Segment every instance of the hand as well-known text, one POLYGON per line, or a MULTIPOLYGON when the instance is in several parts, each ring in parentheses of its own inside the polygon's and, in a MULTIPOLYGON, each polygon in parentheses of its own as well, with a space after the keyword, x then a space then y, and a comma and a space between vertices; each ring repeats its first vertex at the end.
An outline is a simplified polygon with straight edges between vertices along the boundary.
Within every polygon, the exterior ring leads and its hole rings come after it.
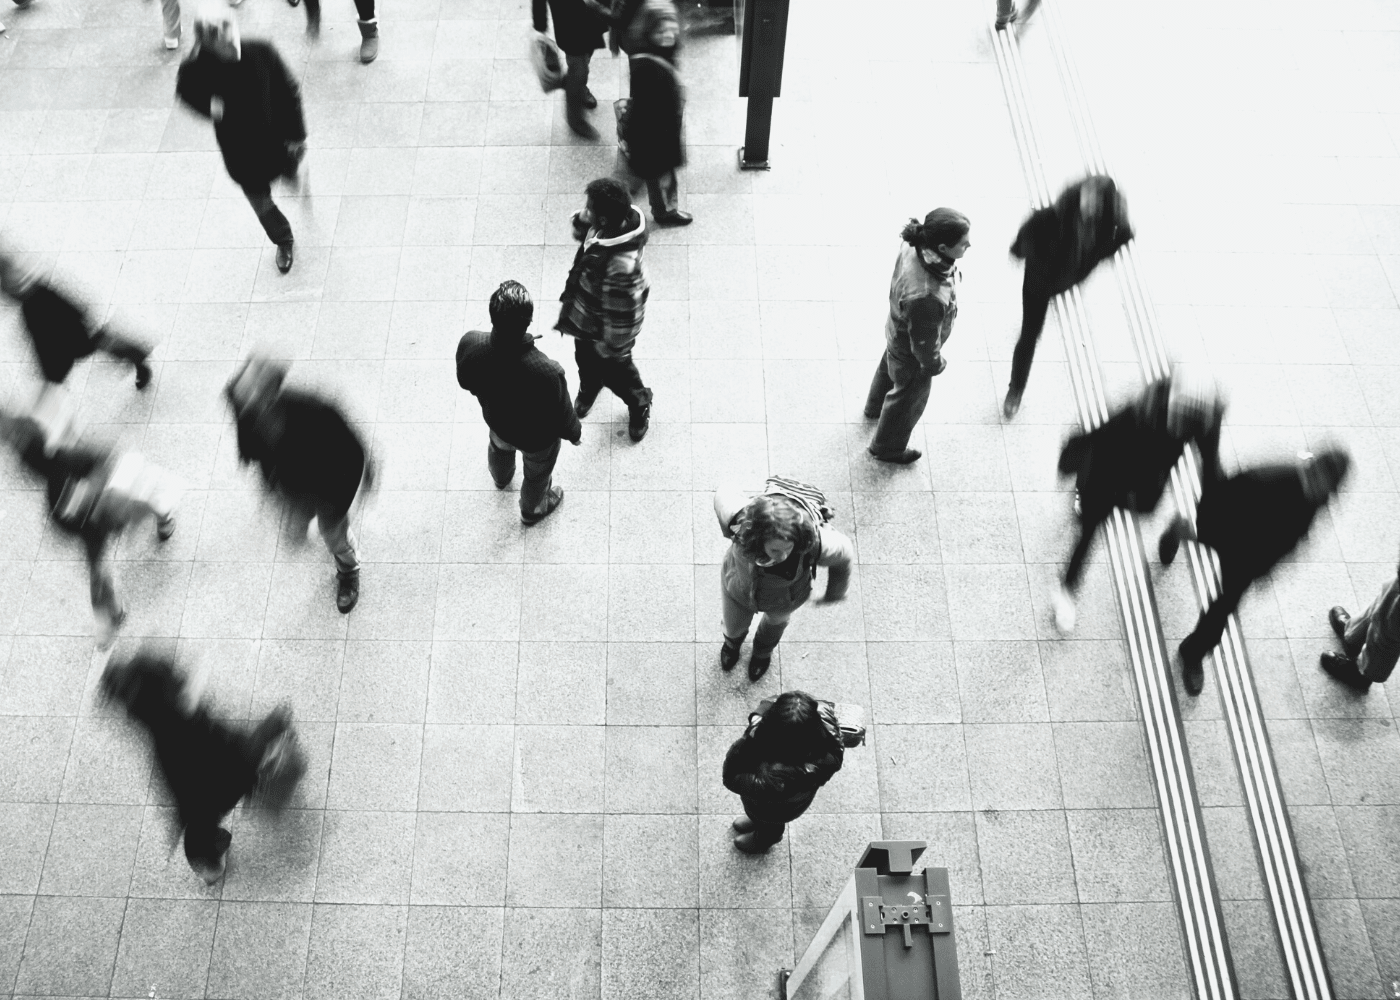
POLYGON ((215 122, 222 122, 224 115, 224 103, 222 97, 213 94, 210 98, 210 117, 215 122))

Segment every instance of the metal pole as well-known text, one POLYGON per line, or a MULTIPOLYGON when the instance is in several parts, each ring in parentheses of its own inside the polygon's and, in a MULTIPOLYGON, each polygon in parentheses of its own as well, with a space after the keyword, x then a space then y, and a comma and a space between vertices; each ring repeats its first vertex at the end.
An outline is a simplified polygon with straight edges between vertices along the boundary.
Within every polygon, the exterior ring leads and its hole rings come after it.
POLYGON ((770 96, 748 96, 746 126, 744 146, 739 149, 740 168, 746 170, 770 170, 769 149, 773 104, 774 98, 770 96))

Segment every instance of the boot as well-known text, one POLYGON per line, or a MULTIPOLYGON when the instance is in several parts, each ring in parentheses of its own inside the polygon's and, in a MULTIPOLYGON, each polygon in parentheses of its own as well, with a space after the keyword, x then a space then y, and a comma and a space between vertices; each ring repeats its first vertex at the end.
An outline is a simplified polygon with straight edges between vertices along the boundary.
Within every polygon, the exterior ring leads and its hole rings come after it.
POLYGON ((360 50, 360 61, 365 64, 372 62, 377 56, 379 44, 377 18, 369 21, 358 20, 359 29, 362 36, 360 50))
POLYGON ((342 614, 349 614, 357 604, 359 595, 359 570, 349 573, 340 573, 338 579, 338 588, 336 600, 337 610, 342 614))
POLYGON ((628 431, 631 442, 640 442, 647 434, 649 427, 649 416, 651 407, 649 403, 645 406, 629 408, 629 424, 628 431))
POLYGON ((1342 606, 1335 606, 1329 610, 1328 619, 1330 626, 1339 639, 1344 640, 1346 630, 1349 626, 1352 617, 1342 606))
POLYGON ((1334 679, 1355 691, 1363 693, 1368 691, 1372 682, 1361 674, 1356 662, 1342 654, 1330 653, 1321 654, 1320 665, 1323 670, 1334 679))

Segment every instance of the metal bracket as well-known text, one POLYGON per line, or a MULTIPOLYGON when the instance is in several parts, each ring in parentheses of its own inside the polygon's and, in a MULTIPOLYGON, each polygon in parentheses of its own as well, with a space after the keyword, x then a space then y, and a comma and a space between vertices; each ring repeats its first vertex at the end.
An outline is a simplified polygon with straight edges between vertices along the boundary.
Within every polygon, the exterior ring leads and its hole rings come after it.
POLYGON ((926 926, 929 933, 948 933, 951 929, 951 916, 949 902, 946 896, 930 896, 927 902, 912 902, 908 904, 887 905, 881 896, 864 896, 861 901, 863 932, 867 935, 883 935, 888 927, 899 926, 902 930, 904 948, 913 948, 911 926, 926 926))

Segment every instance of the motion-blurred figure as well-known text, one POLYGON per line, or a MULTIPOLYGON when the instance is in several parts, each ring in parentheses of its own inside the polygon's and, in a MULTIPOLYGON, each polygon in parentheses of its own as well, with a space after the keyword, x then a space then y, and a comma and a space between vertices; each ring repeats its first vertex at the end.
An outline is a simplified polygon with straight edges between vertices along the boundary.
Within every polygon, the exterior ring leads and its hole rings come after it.
POLYGON ((108 555, 112 544, 124 530, 150 515, 155 517, 158 537, 165 542, 175 531, 174 510, 181 492, 176 478, 135 452, 119 452, 108 446, 73 440, 67 431, 43 426, 31 416, 0 411, 0 433, 13 447, 24 465, 44 481, 48 506, 53 522, 62 533, 82 540, 89 565, 91 602, 99 623, 99 645, 110 645, 127 614, 118 598, 108 555))
POLYGON ((532 525, 551 513, 563 501, 563 489, 550 485, 562 439, 578 446, 583 431, 569 394, 564 369, 535 346, 536 336, 527 332, 533 316, 533 303, 527 290, 516 281, 505 281, 493 294, 489 303, 492 331, 468 331, 460 340, 456 357, 458 384, 478 397, 489 432, 487 463, 497 488, 506 488, 514 476, 516 450, 522 452, 524 473, 519 499, 522 522, 532 525))
POLYGON ((803 814, 811 804, 818 789, 828 782, 843 765, 844 746, 836 716, 830 704, 819 702, 806 692, 792 691, 781 694, 764 714, 752 713, 745 734, 730 747, 723 765, 724 786, 741 797, 746 816, 734 820, 735 847, 747 854, 762 854, 782 839, 786 824, 803 814))
POLYGON ((1363 614, 1353 617, 1343 607, 1333 607, 1329 613, 1329 623, 1343 644, 1343 653, 1324 652, 1320 659, 1322 669, 1336 680, 1357 691, 1365 693, 1373 683, 1379 684, 1387 681, 1400 657, 1400 567, 1396 577, 1385 586, 1372 604, 1363 614))
POLYGON ((928 213, 922 224, 911 218, 900 233, 903 241, 892 276, 885 332, 886 346, 871 383, 864 409, 865 418, 880 420, 867 451, 878 460, 908 465, 921 457, 922 452, 907 445, 927 405, 932 379, 947 367, 940 351, 951 333, 958 312, 955 284, 960 278, 956 265, 970 247, 968 217, 950 208, 938 208, 928 213))
POLYGON ((1040 4, 1041 0, 1028 0, 1024 10, 1019 10, 1014 0, 997 0, 997 14, 995 24, 996 30, 1003 30, 1009 25, 1013 24, 1017 25, 1018 37, 1040 4))
POLYGON ((679 16, 672 0, 646 0, 633 18, 640 43, 629 59, 630 96, 625 114, 619 120, 619 142, 616 173, 634 197, 641 187, 646 186, 655 222, 664 226, 683 226, 694 220, 692 215, 679 209, 676 169, 686 163, 683 130, 684 90, 675 64, 679 40, 679 16))
POLYGON ((1316 456, 1302 455, 1296 464, 1262 466, 1204 485, 1193 532, 1188 521, 1179 515, 1159 538, 1159 556, 1164 566, 1172 563, 1182 540, 1195 540, 1214 549, 1220 562, 1220 594, 1200 616, 1194 631, 1179 646, 1183 667, 1183 681, 1188 694, 1198 695, 1204 686, 1203 659, 1217 644, 1248 586, 1264 576, 1306 536, 1316 515, 1338 490, 1351 465, 1346 452, 1334 448, 1316 456))
POLYGON ((1066 189, 1051 206, 1034 211, 1023 224, 1010 250, 1013 257, 1025 260, 1023 284, 1023 324, 1013 355, 1009 388, 1002 409, 1007 421, 1018 411, 1051 299, 1085 280, 1095 268, 1133 238, 1124 199, 1111 177, 1092 175, 1066 189))
POLYGON ((1058 628, 1065 634, 1073 630, 1076 618, 1074 599, 1095 534, 1117 506, 1136 513, 1155 511, 1174 467, 1188 444, 1194 443, 1199 450, 1201 477, 1207 485, 1220 476, 1219 445, 1225 405, 1212 382, 1179 370, 1170 377, 1148 385, 1137 399, 1113 414, 1110 419, 1089 433, 1075 433, 1064 445, 1058 462, 1061 476, 1075 476, 1079 503, 1079 534, 1059 589, 1051 596, 1058 628))
POLYGON ((360 570, 356 539, 350 524, 350 509, 362 485, 372 486, 373 475, 363 443, 336 407, 307 393, 282 388, 289 368, 278 361, 255 356, 246 360, 224 390, 236 419, 239 456, 243 463, 257 462, 266 486, 287 503, 294 533, 305 534, 313 517, 338 569, 337 608, 343 615, 350 612, 358 602, 360 570))
POLYGON ((535 30, 541 33, 547 32, 549 15, 553 16, 555 41, 566 56, 565 98, 567 123, 573 132, 583 138, 597 140, 599 133, 584 117, 584 110, 597 108, 597 100, 588 87, 590 65, 593 52, 604 46, 603 32, 610 26, 610 10, 596 0, 532 0, 532 17, 535 30))
POLYGON ((176 94, 193 111, 212 120, 228 175, 242 188, 270 240, 277 246, 276 265, 283 274, 291 269, 294 256, 294 236, 289 222, 271 198, 271 183, 281 177, 299 185, 298 171, 305 154, 307 138, 299 86, 271 43, 254 39, 242 40, 235 17, 229 8, 217 4, 202 11, 194 21, 195 40, 189 57, 179 67, 176 94))
POLYGON ((136 388, 143 389, 150 383, 152 372, 147 362, 151 348, 111 331, 107 326, 94 323, 84 309, 40 277, 38 267, 27 266, 7 251, 0 249, 0 290, 18 303, 45 381, 53 386, 65 382, 77 360, 100 351, 134 364, 136 388))
POLYGON ((105 668, 100 682, 103 695, 122 704, 130 717, 142 725, 152 737, 157 762, 176 805, 178 821, 184 832, 184 850, 192 869, 211 885, 223 876, 232 835, 219 824, 241 799, 271 810, 284 808, 307 768, 287 708, 276 709, 250 731, 212 719, 206 705, 192 703, 187 680, 168 658, 143 649, 130 658, 112 659, 105 668))
POLYGON ((650 287, 641 261, 647 237, 644 219, 632 202, 624 185, 614 178, 602 178, 587 184, 585 208, 573 216, 573 234, 581 242, 560 298, 563 306, 555 329, 574 337, 580 383, 574 407, 580 420, 587 416, 604 386, 629 406, 629 439, 639 443, 647 434, 653 393, 644 383, 631 354, 642 325, 650 287))

